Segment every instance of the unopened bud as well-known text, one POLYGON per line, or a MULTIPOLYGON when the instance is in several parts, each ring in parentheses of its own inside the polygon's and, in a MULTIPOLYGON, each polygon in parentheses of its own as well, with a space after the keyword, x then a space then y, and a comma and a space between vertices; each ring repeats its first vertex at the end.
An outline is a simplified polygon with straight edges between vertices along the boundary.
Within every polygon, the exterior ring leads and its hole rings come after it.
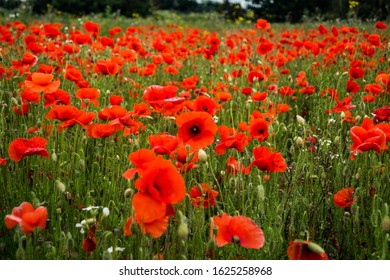
POLYGON ((215 240, 214 239, 210 239, 208 243, 207 244, 207 253, 209 254, 213 254, 215 250, 216 246, 215 240))
POLYGON ((303 139, 302 138, 298 136, 297 138, 296 136, 295 142, 298 147, 303 148, 305 144, 304 143, 303 139))
POLYGON ((207 162, 208 156, 206 152, 202 149, 199 149, 198 154, 198 158, 199 162, 204 163, 202 162, 207 162))
POLYGON ((179 224, 178 230, 178 234, 180 238, 184 240, 187 239, 188 235, 189 232, 187 223, 183 222, 179 224))
POLYGON ((298 123, 299 124, 303 126, 307 123, 306 122, 304 118, 299 115, 296 115, 296 119, 298 123))
POLYGON ((57 154, 55 152, 54 150, 51 156, 51 159, 56 162, 58 158, 57 154))
POLYGON ((390 219, 388 215, 385 215, 385 216, 382 221, 382 228, 385 233, 390 233, 390 219))
POLYGON ((133 189, 129 188, 127 188, 124 193, 125 200, 126 199, 130 199, 133 195, 134 192, 133 189))
POLYGON ((57 189, 58 190, 63 193, 65 192, 66 188, 65 184, 60 181, 61 180, 56 180, 55 183, 55 185, 57 189))
POLYGON ((317 254, 321 254, 325 253, 324 249, 322 247, 315 243, 311 242, 308 244, 308 248, 313 252, 317 254))
POLYGON ((263 185, 259 185, 257 188, 258 197, 260 201, 264 201, 265 197, 265 191, 263 185))
POLYGON ((16 251, 16 259, 19 260, 24 260, 25 258, 25 252, 23 248, 21 247, 19 247, 16 251))
POLYGON ((130 229, 131 233, 135 234, 139 232, 139 228, 137 223, 133 220, 133 221, 130 226, 130 229))

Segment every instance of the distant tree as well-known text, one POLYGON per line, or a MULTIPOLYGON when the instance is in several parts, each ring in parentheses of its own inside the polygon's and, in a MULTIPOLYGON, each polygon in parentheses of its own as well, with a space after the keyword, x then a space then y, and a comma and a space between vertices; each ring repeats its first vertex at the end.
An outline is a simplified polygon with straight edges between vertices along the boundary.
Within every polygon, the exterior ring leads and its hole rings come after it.
MULTIPOLYGON (((297 22, 301 21, 304 14, 308 13, 313 16, 317 14, 322 16, 326 19, 334 19, 339 18, 343 19, 349 17, 349 0, 313 0, 309 1, 303 0, 246 0, 248 3, 250 8, 254 10, 257 17, 264 17, 271 21, 288 21, 297 22)), ((354 0, 360 3, 356 9, 358 18, 363 19, 386 19, 390 12, 390 0, 354 0)))

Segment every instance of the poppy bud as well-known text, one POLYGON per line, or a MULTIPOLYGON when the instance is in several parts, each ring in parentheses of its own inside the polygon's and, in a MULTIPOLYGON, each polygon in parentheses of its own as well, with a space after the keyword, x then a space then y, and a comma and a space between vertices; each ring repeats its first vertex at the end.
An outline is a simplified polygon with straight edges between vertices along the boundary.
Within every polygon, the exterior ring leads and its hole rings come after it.
POLYGON ((96 219, 94 218, 90 218, 86 220, 87 225, 88 224, 92 224, 96 222, 96 219))
POLYGON ((187 239, 188 235, 189 232, 187 223, 185 222, 181 222, 179 225, 178 230, 178 234, 180 238, 184 240, 187 239))
POLYGON ((207 162, 208 156, 206 152, 202 149, 199 149, 198 154, 198 161, 202 163, 207 162))
POLYGON ((60 181, 61 180, 56 180, 55 183, 55 185, 57 189, 58 190, 63 193, 65 192, 66 188, 65 184, 60 181))
POLYGON ((51 156, 52 160, 56 162, 58 158, 58 157, 54 150, 53 151, 53 152, 51 156))
POLYGON ((83 172, 84 170, 85 172, 85 160, 84 159, 80 159, 79 162, 79 166, 83 172))
POLYGON ((324 249, 322 247, 315 243, 311 242, 307 245, 309 249, 313 252, 317 254, 321 254, 325 253, 324 249))
POLYGON ((334 140, 334 144, 337 145, 340 143, 340 137, 338 136, 336 136, 334 140))
POLYGON ((125 199, 129 199, 133 196, 134 192, 133 189, 129 188, 127 188, 124 193, 124 195, 125 199))
POLYGON ((74 241, 72 237, 71 236, 69 237, 68 235, 67 246, 69 250, 73 249, 74 245, 74 241))
POLYGON ((361 121, 361 116, 357 116, 355 119, 357 124, 358 123, 361 121))
POLYGON ((296 119, 298 123, 299 124, 303 126, 307 123, 306 122, 304 118, 299 115, 296 115, 296 119))
POLYGON ((131 233, 135 234, 139 232, 139 228, 137 224, 134 220, 133 218, 133 221, 130 226, 130 229, 131 233))
POLYGON ((12 105, 16 106, 19 105, 17 99, 13 97, 10 99, 12 105))
POLYGON ((207 244, 207 248, 206 246, 207 253, 208 255, 212 255, 214 253, 216 246, 215 240, 214 239, 210 239, 208 243, 207 244))
POLYGON ((297 138, 296 136, 295 142, 298 147, 303 148, 304 146, 304 142, 302 138, 298 136, 297 138))
POLYGON ((382 221, 382 228, 385 233, 390 233, 390 219, 388 215, 385 215, 382 221))
POLYGON ((24 260, 25 258, 25 250, 21 247, 19 247, 16 252, 16 259, 19 260, 24 260))
POLYGON ((259 185, 257 188, 257 191, 258 197, 260 201, 264 201, 265 197, 265 191, 263 185, 259 185))

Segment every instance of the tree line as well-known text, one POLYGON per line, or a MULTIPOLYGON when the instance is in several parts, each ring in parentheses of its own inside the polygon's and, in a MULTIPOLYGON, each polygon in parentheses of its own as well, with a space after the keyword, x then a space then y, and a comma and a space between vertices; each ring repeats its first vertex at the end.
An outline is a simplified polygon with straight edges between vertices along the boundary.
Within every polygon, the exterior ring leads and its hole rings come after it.
POLYGON ((247 19, 249 14, 254 18, 264 18, 272 22, 299 22, 309 18, 324 20, 344 19, 353 17, 364 20, 368 19, 377 20, 386 20, 390 14, 390 0, 277 0, 246 0, 247 4, 246 10, 238 4, 226 0, 222 3, 215 2, 208 0, 201 1, 191 0, 104 0, 97 1, 92 0, 0 0, 0 7, 4 9, 16 9, 21 5, 30 5, 32 12, 42 14, 48 11, 48 8, 71 14, 80 15, 95 13, 103 13, 106 11, 118 12, 123 15, 130 17, 136 15, 145 17, 151 15, 158 10, 170 10, 183 13, 194 12, 217 12, 222 14, 226 18, 232 20, 239 18, 247 19), (253 13, 248 13, 249 9, 253 13))

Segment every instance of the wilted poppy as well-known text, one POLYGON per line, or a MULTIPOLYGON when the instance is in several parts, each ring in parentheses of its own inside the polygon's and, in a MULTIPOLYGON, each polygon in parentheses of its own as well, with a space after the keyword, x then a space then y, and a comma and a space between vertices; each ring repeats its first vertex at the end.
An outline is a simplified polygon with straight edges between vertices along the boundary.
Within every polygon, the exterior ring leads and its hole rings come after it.
POLYGON ((230 216, 225 213, 218 216, 213 216, 210 228, 210 232, 211 238, 215 237, 216 245, 220 247, 226 245, 230 243, 236 243, 245 248, 259 249, 263 247, 265 242, 264 234, 262 230, 254 221, 247 217, 243 216, 230 216), (218 228, 217 236, 214 235, 214 228, 218 228))
POLYGON ((11 215, 6 215, 5 220, 6 227, 10 229, 17 225, 18 225, 23 232, 27 234, 32 233, 34 229, 38 227, 42 229, 46 229, 47 208, 41 206, 35 209, 31 203, 27 202, 23 202, 20 206, 13 208, 11 215))
POLYGON ((293 241, 289 242, 289 246, 287 250, 287 254, 290 260, 328 260, 328 257, 323 248, 316 244, 310 241, 294 240, 296 241, 293 241))

